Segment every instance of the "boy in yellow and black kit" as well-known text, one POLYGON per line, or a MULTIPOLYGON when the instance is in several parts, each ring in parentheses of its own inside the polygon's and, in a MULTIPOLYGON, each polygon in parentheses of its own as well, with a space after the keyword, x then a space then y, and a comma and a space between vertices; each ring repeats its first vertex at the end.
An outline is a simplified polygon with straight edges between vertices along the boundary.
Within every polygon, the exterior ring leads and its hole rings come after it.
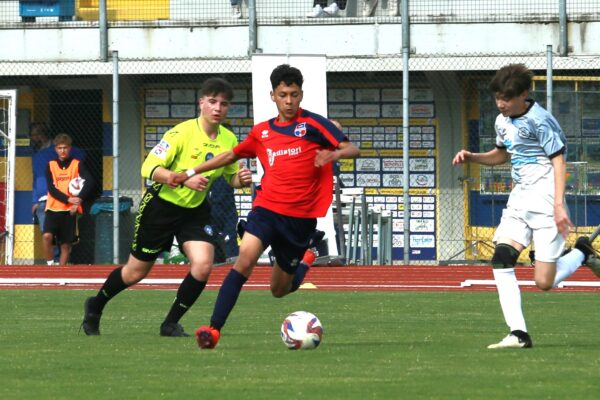
POLYGON ((93 179, 83 163, 71 157, 72 139, 69 135, 62 133, 57 135, 53 141, 58 158, 49 162, 46 171, 46 176, 48 191, 45 210, 46 218, 43 229, 42 239, 45 257, 48 265, 54 265, 54 257, 53 240, 60 248, 59 265, 66 265, 68 261, 73 244, 78 242, 77 215, 83 213, 82 204, 94 194, 94 186, 93 179), (75 194, 74 189, 70 189, 69 184, 76 178, 82 178, 79 182, 80 187, 75 194))
POLYGON ((84 316, 82 327, 86 335, 100 335, 99 322, 104 308, 108 301, 125 289, 137 283, 147 276, 161 252, 170 249, 174 236, 190 262, 190 271, 181 283, 171 308, 160 327, 160 335, 174 337, 189 336, 178 322, 200 295, 205 286, 213 267, 214 247, 217 235, 210 223, 210 205, 206 196, 212 183, 222 175, 233 188, 251 185, 252 173, 246 168, 239 168, 235 163, 202 175, 194 175, 183 184, 173 188, 167 185, 170 176, 177 172, 188 171, 196 165, 236 146, 237 140, 234 133, 220 125, 226 118, 233 92, 231 85, 221 78, 210 78, 203 83, 199 102, 200 116, 179 124, 166 132, 159 144, 154 147, 142 165, 142 176, 155 182, 144 194, 136 218, 134 236, 128 263, 112 271, 96 296, 88 298, 84 304, 84 316))

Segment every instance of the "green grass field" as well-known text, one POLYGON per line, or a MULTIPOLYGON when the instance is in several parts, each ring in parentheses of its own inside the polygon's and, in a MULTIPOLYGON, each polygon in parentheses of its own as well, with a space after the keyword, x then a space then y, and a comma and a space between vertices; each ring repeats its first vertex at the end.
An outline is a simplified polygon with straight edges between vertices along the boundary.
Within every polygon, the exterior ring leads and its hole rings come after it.
MULTIPOLYGON (((282 299, 272 299, 267 291, 244 291, 216 349, 199 351, 193 338, 163 338, 158 336, 158 328, 174 296, 174 291, 138 290, 124 292, 107 306, 101 327, 102 337, 87 337, 79 331, 83 301, 93 291, 51 290, 0 290, 1 317, 0 334, 0 399, 13 399, 300 399, 596 399, 600 397, 600 296, 594 293, 523 293, 525 309, 535 348, 526 350, 486 350, 487 344, 500 340, 506 333, 495 292, 339 292, 303 291, 282 299), (279 337, 280 323, 287 313, 305 309, 319 316, 326 330, 320 348, 310 351, 289 351, 279 337)), ((189 332, 208 321, 217 291, 206 291, 182 322, 189 332)))

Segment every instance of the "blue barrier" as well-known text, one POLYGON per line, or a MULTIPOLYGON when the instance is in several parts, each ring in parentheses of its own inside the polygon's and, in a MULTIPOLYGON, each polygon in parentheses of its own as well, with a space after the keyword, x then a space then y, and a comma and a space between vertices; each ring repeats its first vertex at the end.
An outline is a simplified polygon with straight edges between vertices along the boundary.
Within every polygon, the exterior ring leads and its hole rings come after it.
POLYGON ((60 21, 71 21, 75 13, 75 0, 19 0, 20 15, 23 22, 35 22, 36 17, 58 17, 60 21))

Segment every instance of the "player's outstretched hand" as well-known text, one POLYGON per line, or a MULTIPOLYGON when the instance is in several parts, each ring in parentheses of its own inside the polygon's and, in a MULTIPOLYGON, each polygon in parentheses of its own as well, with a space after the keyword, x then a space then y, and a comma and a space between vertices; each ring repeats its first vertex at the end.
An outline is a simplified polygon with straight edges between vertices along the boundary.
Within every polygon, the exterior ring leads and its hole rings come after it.
POLYGON ((187 174, 184 172, 175 173, 177 172, 171 172, 169 175, 167 184, 172 188, 175 188, 187 180, 188 178, 187 174))
POLYGON ((456 154, 452 161, 452 165, 457 165, 468 161, 472 153, 468 151, 463 149, 456 154))

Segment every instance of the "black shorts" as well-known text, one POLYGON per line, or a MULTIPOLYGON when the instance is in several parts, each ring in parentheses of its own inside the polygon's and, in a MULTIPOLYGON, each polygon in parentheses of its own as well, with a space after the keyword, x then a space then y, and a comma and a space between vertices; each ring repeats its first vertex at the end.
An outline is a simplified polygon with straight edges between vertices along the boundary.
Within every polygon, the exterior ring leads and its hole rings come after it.
POLYGON ((311 238, 316 228, 317 222, 316 218, 301 218, 285 216, 271 211, 261 207, 255 207, 248 215, 245 229, 248 232, 261 239, 264 249, 270 245, 278 265, 282 270, 290 274, 294 274, 298 264, 308 247, 311 238))
POLYGON ((71 243, 72 244, 77 243, 79 239, 78 236, 77 215, 71 215, 69 211, 54 211, 48 210, 46 213, 43 232, 52 234, 56 240, 57 244, 71 243))
POLYGON ((135 219, 134 235, 130 253, 141 261, 155 261, 162 251, 169 251, 175 237, 180 247, 187 241, 204 241, 215 245, 218 233, 210 226, 210 205, 206 200, 196 208, 187 208, 178 206, 159 198, 157 193, 150 189, 145 192, 135 219))

